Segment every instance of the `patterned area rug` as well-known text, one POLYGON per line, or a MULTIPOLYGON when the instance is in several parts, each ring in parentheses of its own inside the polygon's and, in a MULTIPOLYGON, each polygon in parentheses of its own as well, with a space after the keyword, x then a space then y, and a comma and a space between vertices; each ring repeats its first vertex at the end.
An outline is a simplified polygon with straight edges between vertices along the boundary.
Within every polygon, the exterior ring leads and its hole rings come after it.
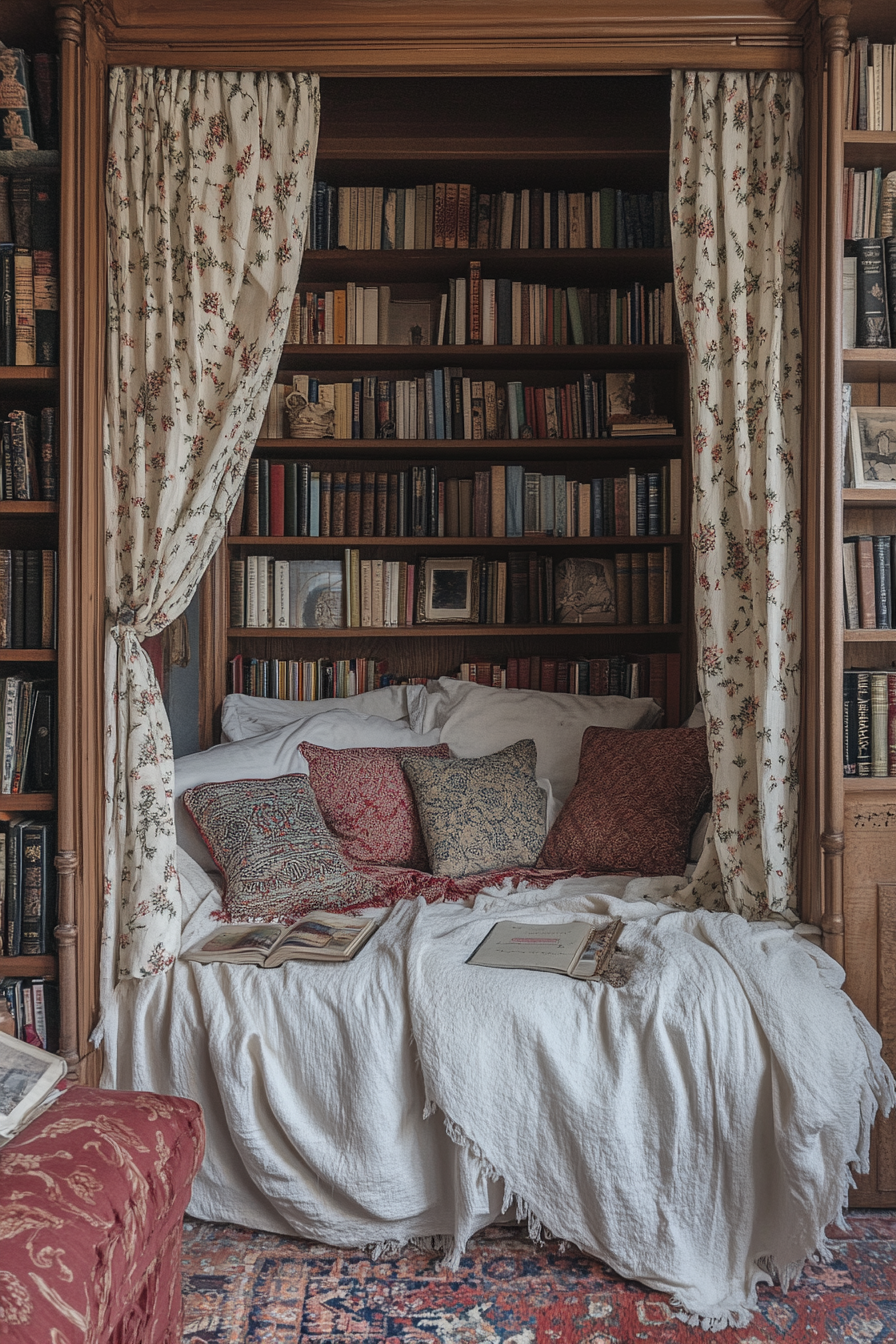
POLYGON ((786 1298, 778 1290, 759 1289, 760 1308, 749 1328, 707 1334, 676 1322, 663 1296, 620 1278, 582 1253, 559 1253, 555 1243, 536 1248, 517 1228, 488 1228, 471 1243, 458 1271, 438 1270, 436 1256, 411 1251, 374 1262, 361 1253, 225 1226, 186 1222, 184 1236, 185 1344, 290 1344, 307 1339, 315 1344, 356 1344, 361 1340, 398 1344, 671 1344, 703 1338, 713 1344, 805 1344, 892 1344, 896 1339, 896 1213, 851 1213, 849 1234, 836 1233, 836 1255, 831 1265, 810 1267, 786 1298))

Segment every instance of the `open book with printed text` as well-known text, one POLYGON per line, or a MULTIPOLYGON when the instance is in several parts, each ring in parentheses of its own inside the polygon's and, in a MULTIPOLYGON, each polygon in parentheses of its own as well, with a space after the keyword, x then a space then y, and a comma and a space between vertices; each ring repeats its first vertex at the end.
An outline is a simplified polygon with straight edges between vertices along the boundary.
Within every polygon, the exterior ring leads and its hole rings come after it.
POLYGON ((571 921, 555 924, 544 924, 501 921, 495 924, 466 962, 471 965, 510 969, 530 969, 554 972, 584 979, 599 976, 608 965, 623 927, 622 921, 617 919, 601 927, 581 921, 571 921))
POLYGON ((231 925, 206 938, 182 954, 184 960, 206 963, 224 962, 274 968, 293 960, 347 961, 352 959, 378 927, 378 920, 343 915, 333 912, 315 912, 304 917, 294 924, 231 925))

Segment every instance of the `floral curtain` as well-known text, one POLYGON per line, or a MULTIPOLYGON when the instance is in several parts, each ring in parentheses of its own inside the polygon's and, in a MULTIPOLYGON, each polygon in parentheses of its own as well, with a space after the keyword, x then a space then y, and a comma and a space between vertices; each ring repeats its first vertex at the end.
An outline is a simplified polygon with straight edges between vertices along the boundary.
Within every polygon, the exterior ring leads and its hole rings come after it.
POLYGON ((801 76, 792 73, 698 72, 673 72, 670 204, 676 295, 689 362, 694 481, 692 518, 699 688, 704 702, 713 785, 714 854, 707 855, 686 898, 712 906, 720 904, 754 919, 777 913, 790 917, 795 896, 798 796, 797 764, 800 672, 800 512, 799 479, 801 345, 799 313, 801 76))
POLYGON ((118 68, 111 71, 107 200, 109 231, 108 377, 104 453, 106 515, 105 570, 108 629, 106 644, 106 982, 117 950, 117 977, 147 977, 169 966, 179 947, 180 899, 175 854, 171 736, 161 694, 141 640, 160 632, 185 610, 220 540, 242 484, 282 348, 306 233, 319 122, 318 77, 308 74, 211 73, 157 68, 118 68))

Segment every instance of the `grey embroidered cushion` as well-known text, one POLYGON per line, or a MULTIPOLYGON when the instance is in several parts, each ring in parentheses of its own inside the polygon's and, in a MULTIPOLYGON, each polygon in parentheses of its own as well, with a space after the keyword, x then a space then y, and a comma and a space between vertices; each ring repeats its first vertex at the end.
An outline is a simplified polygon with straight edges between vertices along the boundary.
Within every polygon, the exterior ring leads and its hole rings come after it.
POLYGON ((517 742, 492 755, 476 758, 444 760, 435 758, 402 757, 402 767, 412 787, 433 875, 456 877, 509 867, 534 865, 545 836, 546 795, 535 780, 536 750, 535 742, 529 739, 517 742))
POLYGON ((344 862, 336 840, 324 825, 308 776, 293 774, 271 779, 247 779, 199 785, 183 793, 184 802, 225 881, 223 905, 230 918, 237 920, 281 920, 321 908, 337 910, 358 905, 376 897, 373 886, 344 862))

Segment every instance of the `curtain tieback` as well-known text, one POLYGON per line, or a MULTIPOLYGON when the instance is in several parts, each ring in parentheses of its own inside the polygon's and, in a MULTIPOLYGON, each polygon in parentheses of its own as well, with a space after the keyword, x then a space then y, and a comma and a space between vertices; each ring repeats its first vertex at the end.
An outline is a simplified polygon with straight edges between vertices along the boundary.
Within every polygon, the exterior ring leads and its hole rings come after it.
POLYGON ((116 618, 116 624, 123 626, 132 626, 135 624, 136 614, 133 608, 126 606, 122 606, 118 611, 116 618))

